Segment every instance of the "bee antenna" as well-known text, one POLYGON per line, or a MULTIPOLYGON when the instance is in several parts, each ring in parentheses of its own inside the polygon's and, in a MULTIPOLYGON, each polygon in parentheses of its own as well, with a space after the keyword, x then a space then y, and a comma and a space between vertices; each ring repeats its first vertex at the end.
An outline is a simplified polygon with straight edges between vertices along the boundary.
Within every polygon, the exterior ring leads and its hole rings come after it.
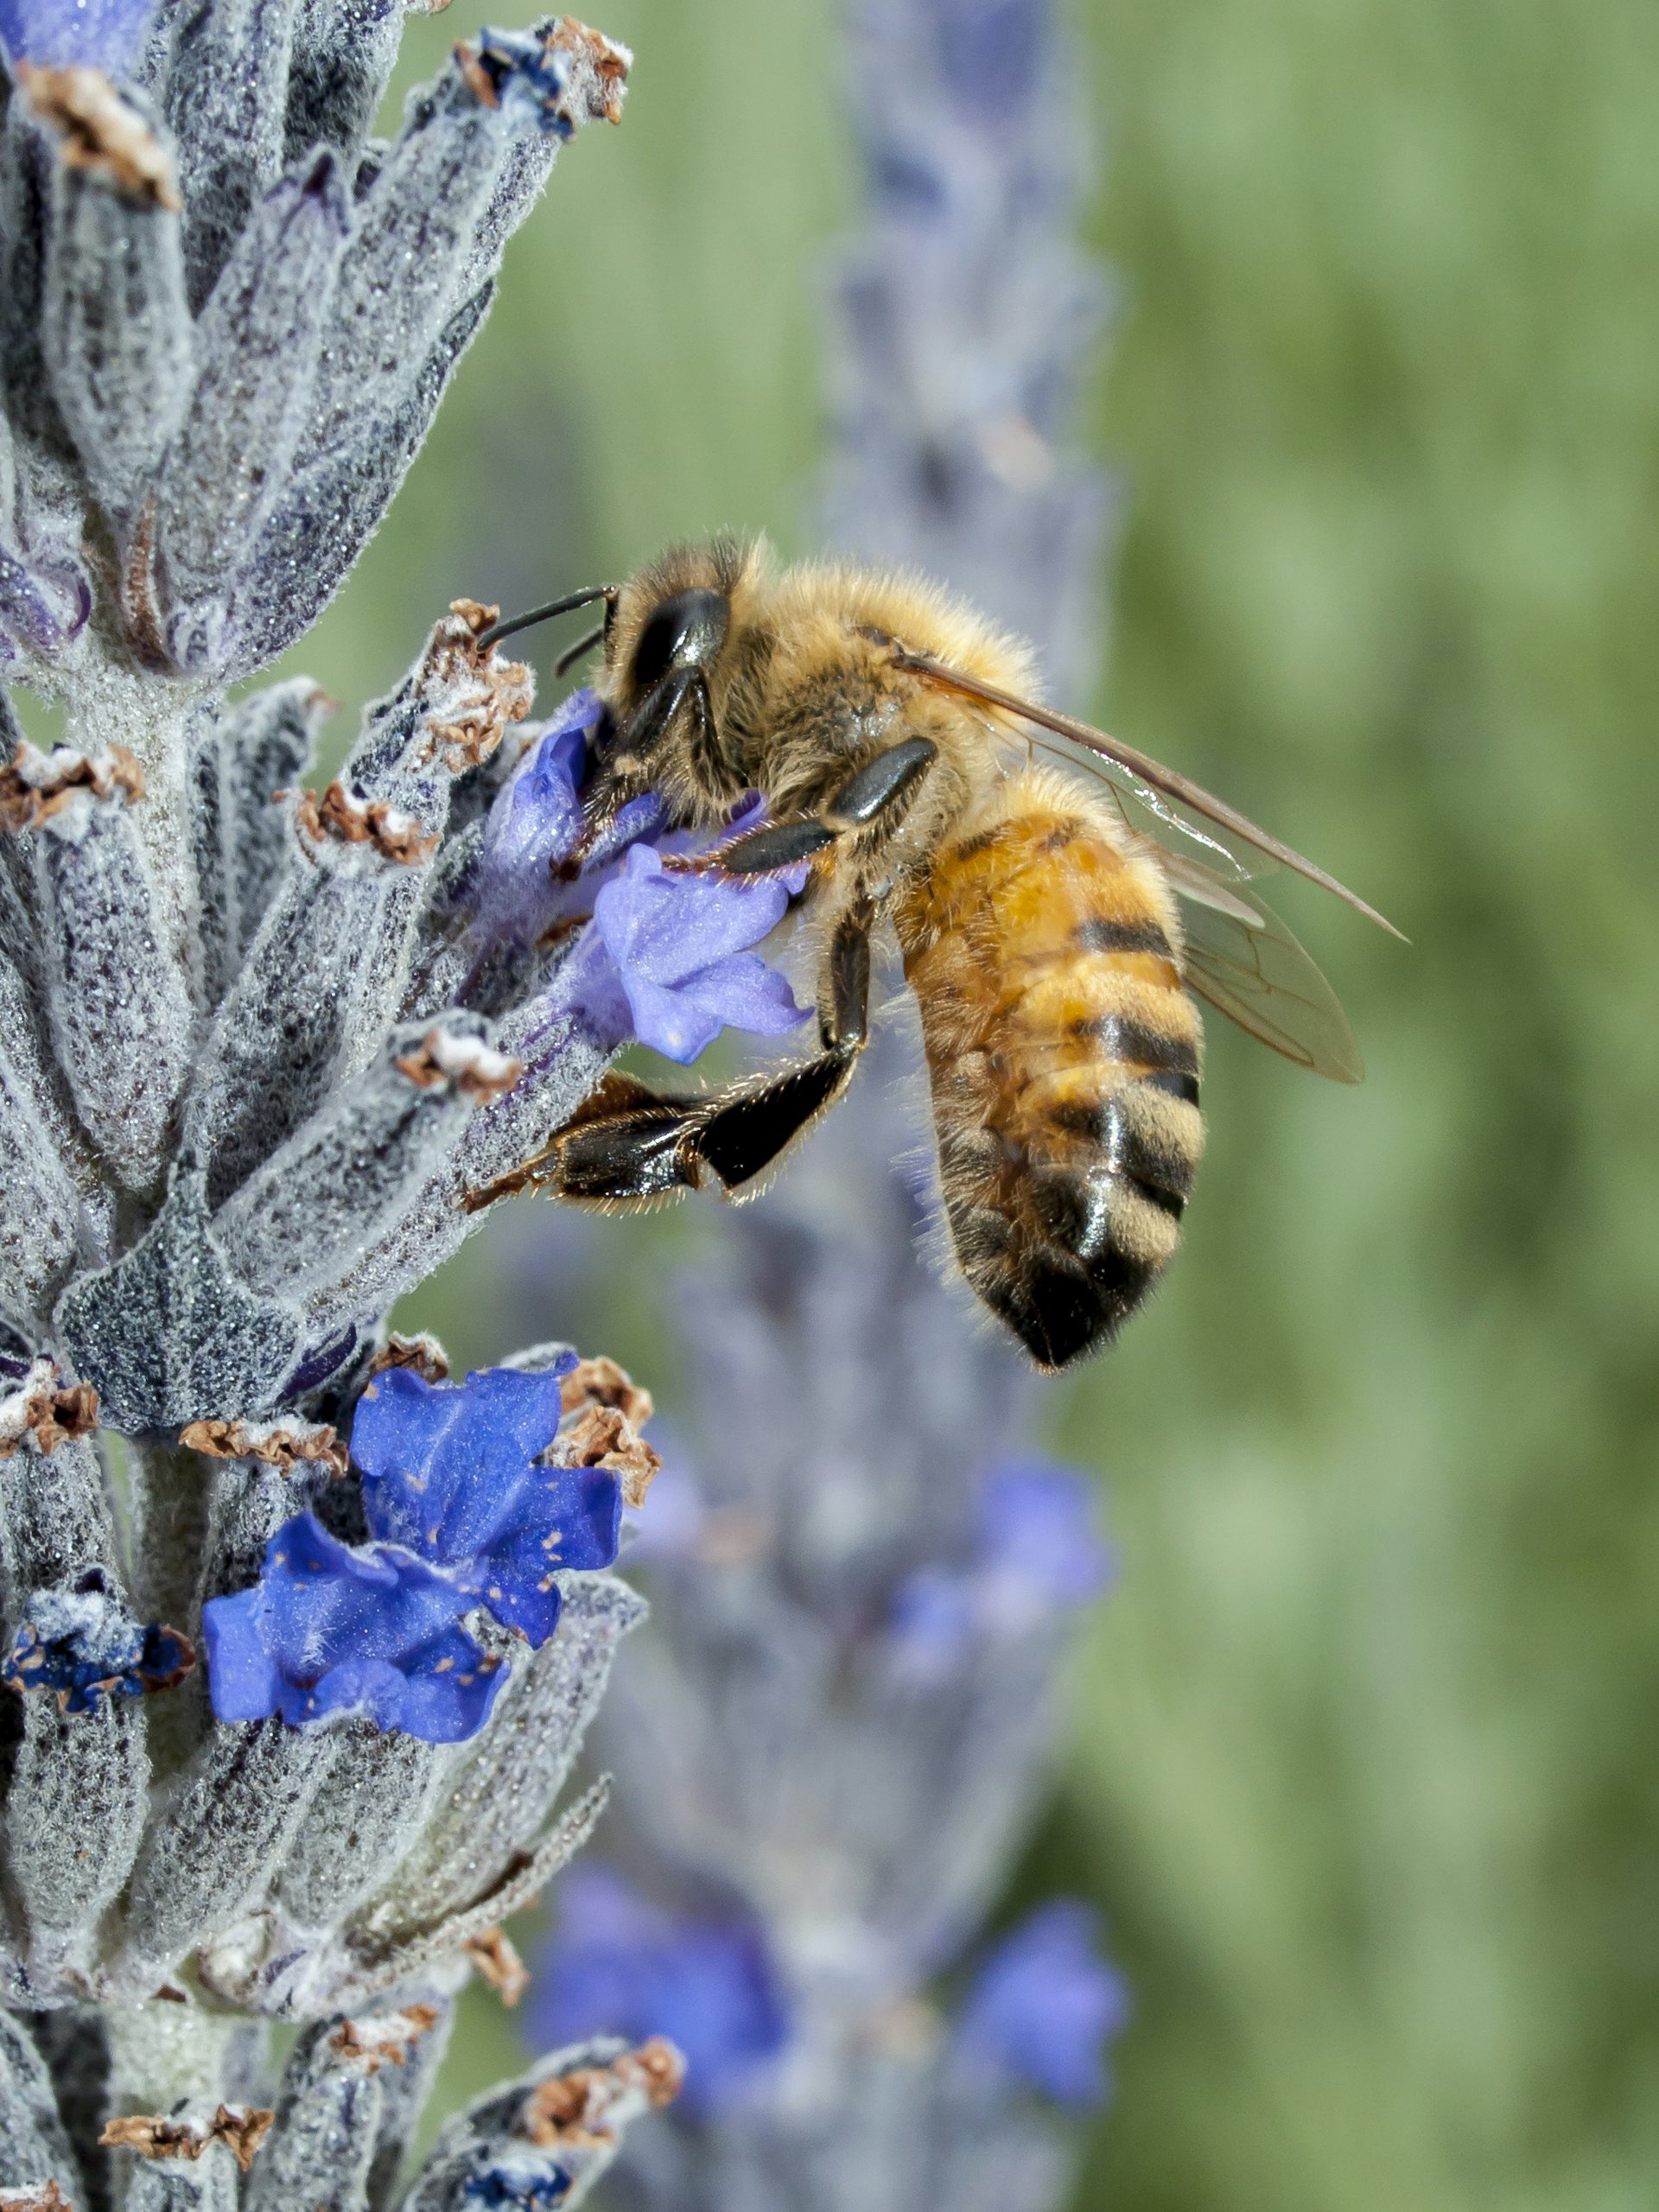
POLYGON ((620 588, 612 583, 586 588, 530 611, 493 624, 476 637, 475 648, 482 652, 508 636, 603 599, 607 602, 607 614, 613 608, 620 588))

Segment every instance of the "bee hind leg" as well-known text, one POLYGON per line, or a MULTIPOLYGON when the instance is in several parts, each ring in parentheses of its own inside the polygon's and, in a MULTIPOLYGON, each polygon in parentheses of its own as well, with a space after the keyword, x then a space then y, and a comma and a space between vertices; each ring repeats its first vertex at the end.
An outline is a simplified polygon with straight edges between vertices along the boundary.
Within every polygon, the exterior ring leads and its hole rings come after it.
POLYGON ((820 1025, 822 1050, 813 1058, 708 1097, 657 1094, 631 1077, 612 1073, 537 1159, 467 1199, 470 1211, 531 1187, 570 1201, 619 1209, 646 1207, 678 1197, 711 1174, 724 1194, 739 1197, 770 1170, 845 1090, 866 1041, 874 905, 861 899, 841 918, 830 944, 820 1025))
POLYGON ((778 1163, 783 1155, 838 1098, 849 1084, 867 1039, 871 934, 876 912, 872 900, 860 898, 841 918, 832 937, 825 965, 819 1025, 822 1050, 817 1056, 728 1095, 715 1106, 696 1136, 696 1153, 714 1171, 728 1195, 737 1195, 778 1163))
POLYGON ((777 1165, 785 1154, 837 1100, 851 1079, 861 1046, 831 1049, 721 1099, 696 1136, 697 1158, 712 1170, 725 1196, 739 1197, 777 1165))
POLYGON ((476 1211, 530 1188, 569 1202, 613 1210, 647 1209, 701 1187, 709 1175, 725 1195, 737 1196, 766 1172, 836 1099, 850 1077, 860 1047, 828 1050, 785 1070, 711 1096, 678 1096, 656 1093, 631 1078, 612 1076, 581 1114, 555 1134, 543 1154, 467 1198, 467 1211, 476 1211))
POLYGON ((696 1115, 707 1108, 707 1099, 664 1096, 631 1077, 609 1072, 576 1114, 551 1137, 543 1152, 502 1177, 467 1194, 463 1203, 467 1211, 477 1211, 528 1190, 542 1190, 559 1198, 626 1207, 645 1207, 678 1196, 701 1179, 690 1136, 696 1115))

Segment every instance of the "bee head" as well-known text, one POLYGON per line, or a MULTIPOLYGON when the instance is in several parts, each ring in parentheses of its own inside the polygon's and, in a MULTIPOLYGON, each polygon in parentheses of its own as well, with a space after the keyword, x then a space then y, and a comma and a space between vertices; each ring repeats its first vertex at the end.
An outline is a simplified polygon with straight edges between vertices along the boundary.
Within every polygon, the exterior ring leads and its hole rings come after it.
POLYGON ((753 635, 766 556, 760 543, 722 537, 705 543, 677 545, 628 580, 618 592, 604 635, 604 667, 594 682, 606 709, 595 749, 611 774, 629 785, 654 785, 676 810, 696 810, 746 788, 736 760, 726 760, 724 719, 734 671, 744 661, 743 640, 753 635))

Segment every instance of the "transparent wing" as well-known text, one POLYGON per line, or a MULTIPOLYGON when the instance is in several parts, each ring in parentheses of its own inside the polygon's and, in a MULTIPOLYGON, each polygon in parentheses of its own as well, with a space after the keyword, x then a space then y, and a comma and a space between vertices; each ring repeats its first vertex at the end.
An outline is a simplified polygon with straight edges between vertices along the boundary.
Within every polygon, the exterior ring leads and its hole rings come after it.
POLYGON ((1402 936, 1382 915, 1329 874, 1204 789, 1123 742, 1089 725, 1001 690, 930 658, 895 647, 898 664, 937 688, 974 699, 1056 734, 1092 757, 1086 765, 1109 784, 1128 827, 1178 852, 1200 848, 1208 873, 1224 882, 1245 883, 1277 868, 1287 868, 1315 883, 1391 934, 1402 936))
POLYGON ((1166 871, 1182 901, 1187 987, 1256 1039, 1296 1064, 1332 1080, 1352 1084, 1363 1080, 1363 1066, 1359 1049, 1332 987, 1288 927, 1252 892, 1247 903, 1222 885, 1207 886, 1196 880, 1206 872, 1191 864, 1166 871))

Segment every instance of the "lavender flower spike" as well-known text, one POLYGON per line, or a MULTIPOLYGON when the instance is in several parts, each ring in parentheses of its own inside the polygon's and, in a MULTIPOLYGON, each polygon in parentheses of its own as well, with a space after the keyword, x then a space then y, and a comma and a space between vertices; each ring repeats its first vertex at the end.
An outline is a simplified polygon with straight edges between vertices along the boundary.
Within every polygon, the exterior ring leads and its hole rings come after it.
MULTIPOLYGON (((577 1108, 622 1040, 550 1009, 594 962, 627 992, 592 912, 620 851, 661 826, 653 801, 562 884, 564 928, 502 915, 484 892, 551 855, 485 836, 533 703, 529 671, 480 642, 493 611, 457 600, 327 782, 310 765, 327 702, 305 681, 226 696, 309 626, 378 525, 491 298, 505 246, 580 124, 620 118, 628 55, 571 17, 465 36, 386 144, 369 137, 395 61, 403 10, 391 0, 0 1, 0 1700, 10 1702, 0 1796, 0 2202, 67 2208, 390 2206, 463 1981, 591 1833, 605 1789, 559 1802, 639 1599, 606 1571, 656 1462, 636 1425, 650 1407, 611 1364, 543 1347, 450 1386, 440 1346, 391 1336, 387 1309, 476 1223, 470 1200, 577 1108), (48 753, 27 742, 10 683, 57 707, 62 736, 48 753), (300 2027, 288 2066, 272 2072, 267 2023, 300 2027)), ((639 2116, 678 2087, 678 2059, 652 2042, 568 2053, 475 2110, 407 2182, 421 2205, 577 2202, 639 2116)), ((580 814, 584 753, 563 755, 568 815, 580 814)), ((750 998, 775 1002, 781 985, 744 968, 750 998)))

